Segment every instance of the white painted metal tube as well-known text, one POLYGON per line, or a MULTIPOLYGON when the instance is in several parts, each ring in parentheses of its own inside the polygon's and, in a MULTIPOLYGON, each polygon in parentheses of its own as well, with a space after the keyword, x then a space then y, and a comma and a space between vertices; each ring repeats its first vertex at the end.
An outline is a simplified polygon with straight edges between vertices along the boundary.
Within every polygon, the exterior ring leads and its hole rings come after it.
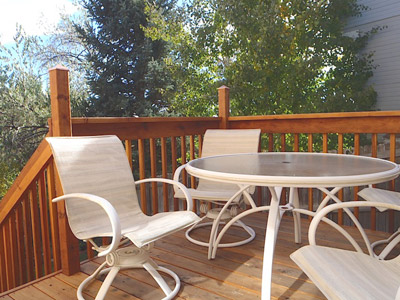
POLYGON ((193 207, 193 203, 192 198, 186 187, 181 183, 177 181, 169 179, 161 178, 147 178, 149 179, 145 179, 137 181, 134 183, 137 185, 144 183, 153 182, 161 182, 171 184, 174 186, 176 186, 180 189, 181 189, 184 194, 186 198, 187 204, 187 209, 188 211, 192 211, 193 207))
POLYGON ((119 246, 121 238, 121 228, 120 221, 118 215, 116 211, 109 201, 101 197, 95 195, 83 193, 73 193, 65 195, 53 199, 52 202, 57 202, 63 200, 69 201, 72 199, 80 199, 90 201, 97 204, 103 208, 109 218, 111 224, 113 237, 110 245, 103 251, 98 254, 98 256, 105 256, 110 253, 116 250, 119 246))

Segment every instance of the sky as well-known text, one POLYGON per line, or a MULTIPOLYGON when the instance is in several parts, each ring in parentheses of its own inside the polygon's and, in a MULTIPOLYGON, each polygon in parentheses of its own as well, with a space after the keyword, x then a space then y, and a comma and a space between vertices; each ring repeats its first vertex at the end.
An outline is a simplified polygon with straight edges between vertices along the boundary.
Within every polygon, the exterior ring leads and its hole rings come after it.
POLYGON ((16 32, 16 24, 20 24, 28 35, 42 35, 46 31, 46 27, 56 25, 60 18, 60 12, 71 14, 77 11, 77 7, 72 4, 72 0, 1 0, 0 19, 0 43, 5 45, 13 42, 13 37, 16 32))

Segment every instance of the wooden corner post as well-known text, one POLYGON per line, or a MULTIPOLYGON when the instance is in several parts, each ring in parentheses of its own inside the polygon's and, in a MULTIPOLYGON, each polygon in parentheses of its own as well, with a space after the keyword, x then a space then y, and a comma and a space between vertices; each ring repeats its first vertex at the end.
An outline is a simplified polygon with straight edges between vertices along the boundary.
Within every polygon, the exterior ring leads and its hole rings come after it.
POLYGON ((66 68, 58 65, 54 68, 49 70, 50 84, 51 112, 51 116, 52 136, 72 136, 71 115, 70 101, 69 88, 69 70, 66 68))
POLYGON ((229 128, 228 120, 230 112, 229 87, 225 86, 221 86, 218 90, 219 113, 219 117, 222 117, 221 121, 220 126, 221 129, 225 129, 229 128))
MULTIPOLYGON (((58 65, 54 68, 49 70, 50 84, 51 114, 51 128, 52 136, 72 136, 71 114, 69 88, 69 70, 66 68, 58 65)), ((76 237, 72 233, 68 223, 64 201, 57 203, 57 209, 59 225, 59 233, 61 257, 61 262, 62 272, 67 275, 71 275, 80 271, 79 246, 79 242, 76 237)), ((56 196, 61 196, 63 193, 60 181, 57 174, 56 176, 56 196)))

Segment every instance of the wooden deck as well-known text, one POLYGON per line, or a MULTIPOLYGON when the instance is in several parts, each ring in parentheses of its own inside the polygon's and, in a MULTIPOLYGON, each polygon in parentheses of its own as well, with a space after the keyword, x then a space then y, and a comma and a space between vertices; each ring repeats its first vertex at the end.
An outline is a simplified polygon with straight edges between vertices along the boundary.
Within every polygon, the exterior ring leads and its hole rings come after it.
MULTIPOLYGON (((245 222, 254 228, 257 235, 255 240, 248 244, 240 247, 219 249, 215 260, 207 260, 206 248, 195 245, 186 240, 183 231, 158 241, 151 253, 156 262, 171 269, 177 273, 181 280, 182 286, 177 299, 260 299, 263 247, 267 214, 262 212, 245 218, 245 222)), ((307 243, 307 232, 309 221, 302 219, 302 232, 303 244, 299 245, 294 243, 292 217, 285 217, 282 221, 275 252, 272 285, 272 299, 326 299, 306 276, 289 258, 289 254, 307 243)), ((70 277, 57 273, 0 295, 0 300, 55 299, 76 299, 76 290, 81 281, 94 271, 102 260, 97 259, 82 263, 81 272, 70 277)), ((118 275, 106 299, 161 299, 163 295, 160 289, 153 288, 157 285, 144 270, 127 270, 118 275)), ((320 228, 319 240, 321 244, 345 248, 349 248, 342 238, 325 225, 320 228)), ((96 280, 85 292, 86 299, 94 299, 101 282, 96 280)), ((234 229, 225 237, 232 241, 242 233, 234 229)), ((370 232, 371 241, 388 235, 378 232, 370 232)), ((207 229, 198 229, 196 235, 205 239, 208 233, 207 229)), ((356 231, 351 227, 352 232, 356 231)))

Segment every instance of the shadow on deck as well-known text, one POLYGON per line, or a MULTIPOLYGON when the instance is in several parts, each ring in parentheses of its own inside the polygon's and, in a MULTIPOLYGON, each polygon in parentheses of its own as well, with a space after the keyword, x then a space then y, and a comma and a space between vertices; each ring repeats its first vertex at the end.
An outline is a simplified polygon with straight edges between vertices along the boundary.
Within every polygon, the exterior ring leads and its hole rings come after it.
MULTIPOLYGON (((178 274, 182 285, 177 299, 261 299, 261 284, 262 262, 266 222, 267 218, 267 213, 256 213, 244 219, 245 223, 254 228, 256 232, 256 239, 246 245, 233 248, 220 248, 217 253, 217 258, 211 261, 207 260, 207 248, 189 243, 184 236, 184 231, 180 232, 156 242, 154 247, 151 251, 152 256, 158 264, 166 266, 178 274)), ((321 293, 289 257, 290 253, 308 243, 307 234, 309 221, 302 218, 302 244, 295 244, 293 232, 293 218, 285 216, 282 221, 275 251, 272 284, 272 299, 326 299, 321 293)), ((69 277, 60 273, 56 273, 0 295, 0 300, 53 299, 76 299, 76 289, 83 280, 96 269, 103 259, 95 259, 81 263, 81 272, 69 277)), ((156 284, 150 276, 144 270, 127 270, 119 274, 113 283, 113 287, 108 293, 106 299, 161 299, 163 295, 162 291, 155 288, 156 284)), ((323 245, 334 246, 339 248, 352 249, 341 236, 323 223, 319 228, 318 242, 323 245)), ((85 290, 85 299, 94 299, 102 282, 96 281, 85 290)), ((385 233, 368 231, 371 241, 377 240, 389 236, 385 233)), ((231 229, 225 239, 232 241, 243 233, 235 229, 231 229)), ((209 232, 205 229, 198 229, 193 234, 199 238, 206 240, 209 232)), ((350 234, 357 231, 353 228, 349 228, 350 234)))

